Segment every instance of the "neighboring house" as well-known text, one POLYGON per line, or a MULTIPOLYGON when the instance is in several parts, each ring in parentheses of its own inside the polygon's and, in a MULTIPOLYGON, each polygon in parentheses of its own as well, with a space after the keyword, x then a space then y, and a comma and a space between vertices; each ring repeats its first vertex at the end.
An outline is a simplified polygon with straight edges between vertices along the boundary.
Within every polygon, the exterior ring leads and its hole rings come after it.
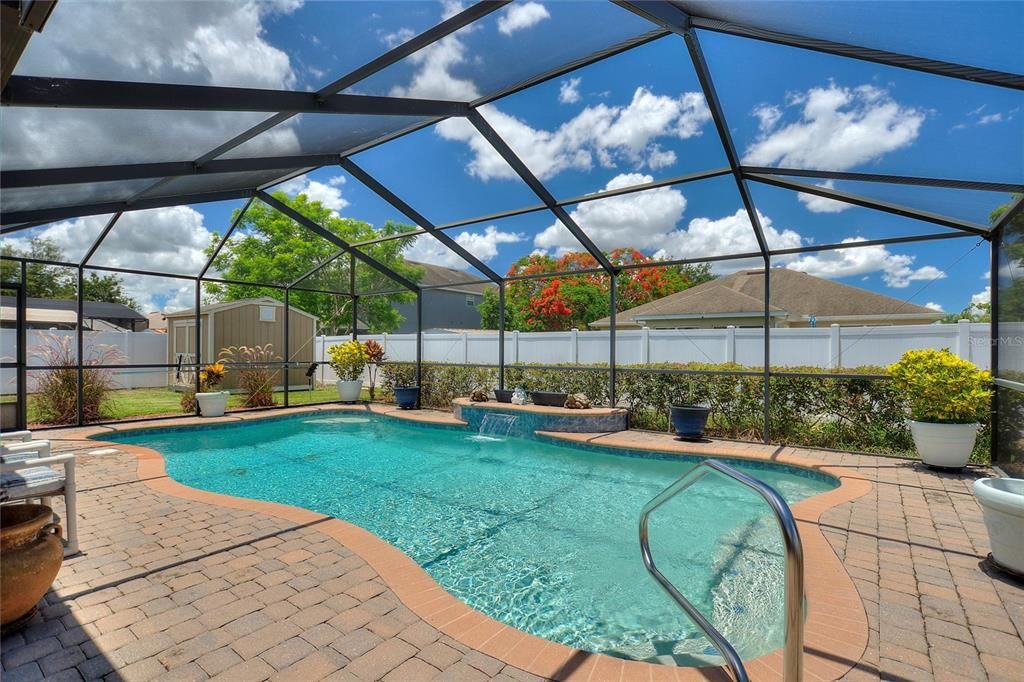
MULTIPOLYGON (((83 301, 83 328, 90 331, 145 331, 148 327, 147 317, 124 304, 92 301, 83 301)), ((77 328, 77 300, 35 298, 29 297, 25 313, 27 329, 44 329, 73 330, 77 328)), ((2 296, 0 300, 2 326, 13 328, 16 323, 16 299, 12 296, 2 296)))
MULTIPOLYGON (((480 315, 478 308, 486 290, 495 285, 487 283, 472 283, 480 278, 464 271, 426 263, 407 261, 411 265, 422 267, 425 272, 419 284, 426 286, 444 285, 439 288, 423 290, 423 331, 446 330, 480 330, 480 315)), ((408 303, 396 304, 395 309, 405 318, 395 333, 413 333, 417 332, 416 305, 415 301, 408 303)))
MULTIPOLYGON (((278 362, 284 361, 284 303, 269 297, 262 297, 212 304, 200 308, 200 360, 204 364, 217 360, 224 348, 231 346, 263 346, 270 343, 278 362)), ((176 386, 193 386, 194 378, 187 366, 195 361, 196 335, 196 322, 194 309, 165 313, 168 328, 167 363, 186 367, 187 371, 172 370, 171 383, 176 386)), ((317 332, 317 317, 290 305, 288 331, 290 360, 307 366, 314 361, 315 336, 317 332)), ((288 382, 292 386, 306 386, 305 366, 300 366, 289 370, 288 382)), ((239 370, 229 368, 222 388, 237 389, 239 370)), ((275 379, 275 388, 281 385, 283 379, 275 379)))
POLYGON ((167 333, 167 326, 166 313, 157 311, 158 312, 151 312, 147 314, 148 324, 148 330, 159 333, 167 333))
MULTIPOLYGON (((789 269, 773 268, 770 272, 770 327, 803 327, 832 325, 859 326, 930 324, 942 319, 944 313, 859 288, 789 269)), ((666 329, 683 329, 763 326, 764 306, 764 270, 745 270, 707 282, 620 313, 616 317, 617 329, 632 329, 644 327, 666 329)), ((589 323, 592 329, 608 328, 608 317, 589 323)))

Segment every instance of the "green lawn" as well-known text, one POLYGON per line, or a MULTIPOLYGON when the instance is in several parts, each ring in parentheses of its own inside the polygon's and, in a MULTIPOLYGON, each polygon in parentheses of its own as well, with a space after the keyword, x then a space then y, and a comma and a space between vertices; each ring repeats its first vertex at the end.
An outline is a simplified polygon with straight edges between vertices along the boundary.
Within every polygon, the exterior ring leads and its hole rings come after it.
MULTIPOLYGON (((103 418, 111 420, 182 414, 180 402, 183 393, 163 388, 146 388, 142 389, 126 389, 112 391, 103 403, 103 418)), ((289 392, 289 406, 295 406, 317 403, 338 401, 337 387, 330 386, 312 390, 293 390, 289 392)), ((30 424, 38 423, 39 417, 33 395, 28 396, 28 420, 30 424)), ((244 402, 244 395, 232 393, 228 401, 228 410, 241 408, 244 402)), ((280 406, 284 406, 284 391, 275 391, 275 402, 280 406)), ((364 401, 369 399, 368 392, 364 388, 361 397, 364 401)), ((4 402, 12 402, 15 396, 3 396, 4 402)))

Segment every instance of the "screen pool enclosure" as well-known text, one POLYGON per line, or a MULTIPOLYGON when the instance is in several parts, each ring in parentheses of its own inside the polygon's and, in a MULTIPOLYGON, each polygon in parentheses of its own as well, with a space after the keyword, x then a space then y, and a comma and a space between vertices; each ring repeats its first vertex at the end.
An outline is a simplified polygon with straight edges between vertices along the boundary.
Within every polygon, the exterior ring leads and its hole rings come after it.
MULTIPOLYGON (((607 279, 609 296, 608 393, 615 397, 617 284, 622 273, 652 264, 614 261, 573 209, 591 202, 715 179, 734 185, 750 230, 752 248, 715 253, 675 254, 655 265, 742 262, 764 269, 763 401, 766 415, 771 399, 771 354, 769 268, 797 255, 894 244, 975 240, 990 249, 991 367, 997 389, 993 407, 993 460, 1020 460, 1020 412, 1024 394, 1024 301, 1019 280, 1024 261, 1022 203, 1024 142, 1017 127, 987 169, 996 180, 978 180, 978 164, 964 163, 962 174, 925 168, 889 173, 830 169, 811 154, 756 165, 740 153, 735 117, 728 117, 720 95, 748 68, 755 79, 756 64, 714 63, 705 56, 709 40, 786 49, 808 64, 862 64, 927 80, 931 88, 982 88, 1021 100, 1024 79, 1015 27, 987 17, 986 3, 892 3, 858 14, 855 2, 618 2, 554 3, 545 30, 552 39, 515 54, 496 41, 472 40, 473 35, 513 30, 509 2, 477 2, 386 44, 368 31, 365 46, 331 48, 368 56, 364 62, 314 91, 165 83, 140 66, 136 79, 101 80, 102 71, 64 67, 63 76, 19 72, 16 56, 5 65, 2 101, 5 121, 0 218, 5 241, 30 234, 33 228, 86 216, 108 216, 102 229, 77 257, 58 260, 5 253, 5 294, 22 296, 33 266, 63 266, 77 278, 78 390, 82 391, 83 280, 91 272, 178 279, 194 285, 198 368, 202 285, 234 283, 221 278, 214 262, 247 211, 259 202, 307 229, 309 239, 330 242, 335 253, 293 280, 233 282, 272 292, 288 306, 298 292, 321 292, 349 299, 353 325, 370 298, 407 290, 416 296, 416 319, 421 323, 425 287, 375 257, 374 247, 418 235, 435 241, 499 292, 498 382, 504 386, 507 283, 532 277, 550 279, 553 273, 502 276, 457 230, 478 223, 538 213, 556 221, 595 265, 589 271, 607 279), (613 69, 617 59, 660 41, 677 41, 682 59, 659 66, 695 75, 711 126, 705 137, 719 146, 720 165, 574 196, 560 196, 541 170, 524 161, 522 145, 502 135, 492 107, 531 89, 601 64, 613 69), (503 171, 522 185, 535 201, 470 218, 434 223, 356 157, 457 118, 480 152, 504 164, 503 171), (199 268, 189 272, 148 269, 146 262, 102 264, 95 258, 119 222, 134 211, 228 200, 245 201, 199 268), (338 167, 417 227, 413 230, 350 243, 270 193, 282 183, 329 165, 338 167), (801 194, 802 200, 831 201, 906 219, 915 229, 858 241, 824 239, 797 245, 774 243, 757 204, 762 188, 801 194), (484 59, 464 61, 465 95, 440 98, 410 96, 398 86, 399 76, 457 38, 459 50, 476 49, 484 59), (61 129, 61 114, 71 111, 109 119, 125 131, 115 145, 92 155, 61 129), (902 192, 940 197, 939 206, 955 205, 961 192, 1002 193, 1006 206, 991 220, 973 220, 898 199, 902 192), (23 154, 17 118, 31 114, 51 123, 36 128, 47 154, 23 154), (146 115, 193 121, 193 126, 169 126, 166 137, 133 135, 132 121, 146 115), (241 120, 224 139, 209 139, 204 121, 241 120), (271 140, 287 126, 299 137, 298 146, 275 147, 271 140), (357 286, 357 269, 379 273, 378 285, 364 291, 357 286), (949 21, 958 11, 968 20, 949 21)), ((22 29, 39 28, 41 7, 71 12, 75 6, 20 2, 22 29)), ((4 366, 19 373, 19 396, 24 399, 26 362, 22 347, 4 366)), ((417 324, 416 376, 422 371, 422 324, 417 324)), ((431 183, 431 167, 412 167, 422 183, 431 183)), ((116 25, 120 5, 112 4, 105 10, 116 25)), ((364 9, 398 12, 385 4, 364 9)), ((138 369, 169 369, 156 362, 138 369)), ((290 365, 287 346, 280 368, 290 365)), ((45 44, 45 29, 34 40, 45 44)), ((770 438, 766 416, 763 437, 770 438)))

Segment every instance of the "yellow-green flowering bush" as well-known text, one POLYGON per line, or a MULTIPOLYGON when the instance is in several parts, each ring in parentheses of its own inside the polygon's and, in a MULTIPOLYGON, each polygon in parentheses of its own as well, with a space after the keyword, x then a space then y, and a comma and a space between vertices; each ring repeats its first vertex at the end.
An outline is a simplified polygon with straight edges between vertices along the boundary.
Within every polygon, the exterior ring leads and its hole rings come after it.
POLYGON ((898 362, 886 368, 897 390, 904 392, 912 419, 916 421, 938 423, 969 423, 984 422, 990 405, 991 391, 991 380, 988 372, 978 369, 973 363, 958 357, 947 350, 924 349, 907 351, 898 362))
POLYGON ((354 339, 343 343, 333 345, 328 348, 328 363, 339 379, 353 381, 359 379, 365 367, 367 360, 363 345, 354 339))

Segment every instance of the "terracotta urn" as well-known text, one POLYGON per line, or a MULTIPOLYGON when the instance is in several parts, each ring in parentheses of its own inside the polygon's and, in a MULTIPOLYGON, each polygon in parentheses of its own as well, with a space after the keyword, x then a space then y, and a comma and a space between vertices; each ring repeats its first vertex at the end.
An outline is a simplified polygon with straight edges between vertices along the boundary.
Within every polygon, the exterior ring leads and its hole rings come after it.
POLYGON ((25 623, 31 616, 36 605, 53 583, 63 561, 63 549, 60 525, 52 522, 54 514, 49 507, 38 504, 19 504, 0 507, 0 627, 6 633, 25 623))

